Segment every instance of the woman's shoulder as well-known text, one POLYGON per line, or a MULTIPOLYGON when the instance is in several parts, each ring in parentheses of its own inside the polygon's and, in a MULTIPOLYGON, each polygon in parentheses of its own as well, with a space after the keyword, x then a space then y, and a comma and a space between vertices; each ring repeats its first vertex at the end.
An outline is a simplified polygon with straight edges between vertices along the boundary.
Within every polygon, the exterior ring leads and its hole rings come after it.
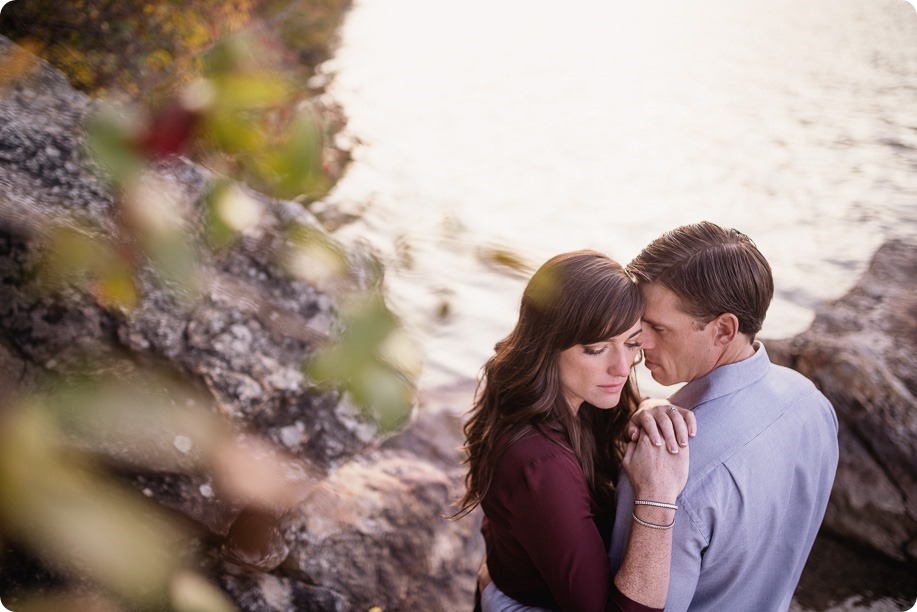
POLYGON ((563 432, 550 429, 533 427, 508 438, 509 445, 496 461, 493 480, 488 495, 491 504, 512 506, 532 495, 546 494, 568 496, 578 490, 589 498, 582 469, 563 432))
POLYGON ((497 468, 502 471, 515 472, 548 459, 567 461, 572 461, 578 465, 578 463, 565 434, 561 431, 541 426, 532 426, 521 432, 504 434, 500 443, 507 444, 506 448, 499 458, 497 468))

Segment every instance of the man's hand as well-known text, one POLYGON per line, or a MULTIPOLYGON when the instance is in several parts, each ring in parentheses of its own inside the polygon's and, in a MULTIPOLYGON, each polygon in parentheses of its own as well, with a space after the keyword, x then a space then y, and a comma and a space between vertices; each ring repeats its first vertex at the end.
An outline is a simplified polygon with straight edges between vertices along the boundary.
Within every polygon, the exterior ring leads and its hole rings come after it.
POLYGON ((486 560, 486 556, 482 561, 480 566, 478 570, 477 577, 478 586, 481 592, 492 582, 486 560))

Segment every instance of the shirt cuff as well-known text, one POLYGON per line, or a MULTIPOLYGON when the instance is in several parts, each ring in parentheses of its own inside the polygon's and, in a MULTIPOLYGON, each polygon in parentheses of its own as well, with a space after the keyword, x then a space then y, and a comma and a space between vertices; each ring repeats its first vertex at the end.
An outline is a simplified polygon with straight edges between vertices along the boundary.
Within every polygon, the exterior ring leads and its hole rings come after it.
POLYGON ((637 602, 627 597, 618 590, 617 586, 612 584, 612 603, 611 610, 623 612, 662 612, 664 608, 656 608, 647 606, 637 602))

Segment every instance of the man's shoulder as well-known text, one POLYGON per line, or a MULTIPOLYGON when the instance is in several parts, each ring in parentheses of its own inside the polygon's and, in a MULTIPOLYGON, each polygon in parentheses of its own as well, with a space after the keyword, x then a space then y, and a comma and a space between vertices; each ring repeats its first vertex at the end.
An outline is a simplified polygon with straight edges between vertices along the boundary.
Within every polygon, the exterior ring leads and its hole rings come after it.
POLYGON ((788 367, 770 362, 768 368, 766 378, 783 384, 792 389, 803 390, 815 389, 814 383, 807 377, 798 371, 788 367))
POLYGON ((762 408, 773 417, 778 416, 786 408, 800 402, 830 407, 830 403, 811 380, 801 373, 790 368, 770 362, 765 356, 763 361, 759 360, 754 368, 739 369, 740 376, 728 379, 727 390, 715 385, 702 395, 698 406, 706 404, 718 407, 730 407, 728 413, 717 411, 717 418, 730 420, 739 426, 744 426, 749 415, 743 410, 734 410, 738 406, 744 406, 749 410, 753 405, 756 411, 762 408))
POLYGON ((833 412, 833 407, 830 402, 811 380, 799 372, 790 368, 775 364, 770 364, 767 375, 759 382, 762 384, 750 388, 752 392, 760 392, 781 406, 791 409, 797 409, 833 412))
POLYGON ((765 375, 737 390, 706 402, 696 413, 698 424, 698 436, 691 442, 692 456, 688 488, 706 481, 708 486, 719 487, 716 479, 721 478, 727 484, 733 478, 725 464, 737 456, 759 455, 758 460, 766 463, 773 454, 782 451, 791 452, 801 428, 809 433, 820 432, 815 438, 836 444, 837 419, 831 403, 807 377, 786 367, 770 364, 765 375))

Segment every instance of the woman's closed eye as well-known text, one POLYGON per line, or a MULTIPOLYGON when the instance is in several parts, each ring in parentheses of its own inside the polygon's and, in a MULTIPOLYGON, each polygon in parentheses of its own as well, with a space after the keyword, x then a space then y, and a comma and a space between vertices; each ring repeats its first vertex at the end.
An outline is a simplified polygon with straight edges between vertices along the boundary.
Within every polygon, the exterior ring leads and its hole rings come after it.
POLYGON ((625 345, 628 349, 635 350, 640 348, 643 346, 643 342, 634 342, 630 343, 625 343, 625 345))
POLYGON ((607 348, 606 346, 596 346, 592 347, 588 346, 583 346, 583 352, 588 355, 599 355, 603 353, 607 348))

